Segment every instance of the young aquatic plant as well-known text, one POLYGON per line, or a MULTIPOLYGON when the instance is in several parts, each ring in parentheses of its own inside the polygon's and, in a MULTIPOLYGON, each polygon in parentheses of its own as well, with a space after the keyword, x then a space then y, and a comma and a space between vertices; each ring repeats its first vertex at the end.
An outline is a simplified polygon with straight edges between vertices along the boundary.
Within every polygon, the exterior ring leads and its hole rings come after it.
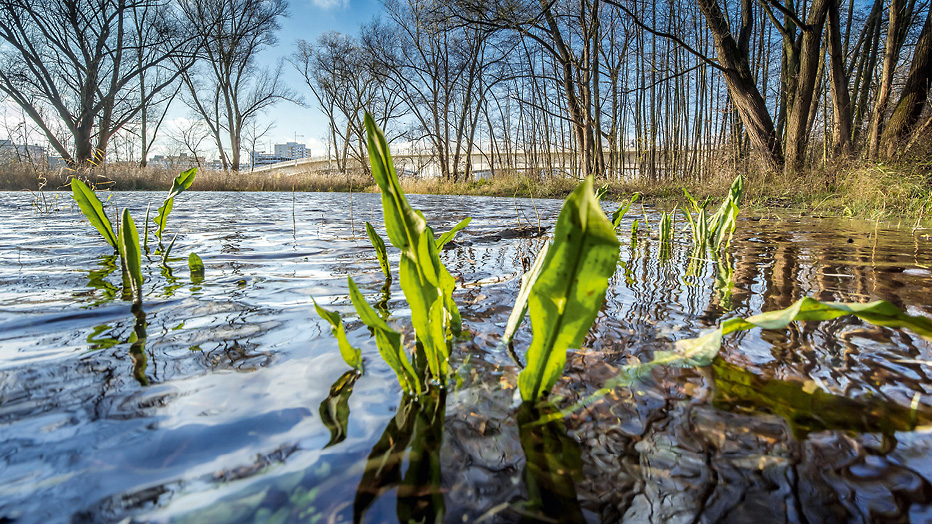
MULTIPOLYGON (((443 388, 449 375, 449 342, 461 333, 461 317, 452 297, 455 280, 439 259, 439 249, 470 222, 470 218, 465 219, 437 240, 422 213, 412 208, 405 197, 395 170, 384 134, 376 125, 372 117, 367 112, 365 119, 369 154, 373 175, 381 191, 385 228, 391 243, 401 251, 399 267, 400 285, 409 304, 416 339, 415 348, 418 358, 414 362, 426 362, 427 368, 413 366, 403 346, 401 334, 391 329, 388 325, 365 300, 352 278, 347 277, 351 300, 361 321, 373 330, 379 352, 395 373, 406 394, 419 395, 431 379, 443 388)), ((389 281, 391 275, 384 243, 368 222, 367 233, 375 249, 383 272, 389 281)), ((337 319, 318 306, 318 313, 334 326, 338 337, 340 328, 336 328, 337 319)), ((384 299, 380 304, 387 302, 387 286, 383 286, 384 299)))
POLYGON ((141 252, 138 232, 130 214, 128 209, 123 209, 121 219, 121 223, 118 240, 119 251, 122 262, 124 272, 130 283, 134 303, 140 304, 142 299, 141 289, 143 280, 141 270, 141 252))
POLYGON ((713 254, 718 254, 722 248, 727 249, 730 244, 736 225, 736 218, 740 210, 739 205, 744 188, 744 181, 740 174, 730 186, 729 193, 716 212, 709 217, 705 211, 709 201, 708 197, 701 206, 684 188, 685 195, 690 208, 685 214, 693 232, 694 244, 697 248, 708 246, 712 247, 713 254), (692 217, 691 212, 697 213, 696 220, 692 217))
POLYGON ((72 178, 71 185, 73 196, 83 214, 98 231, 104 239, 115 251, 119 251, 117 238, 110 221, 103 209, 103 205, 93 190, 88 187, 84 182, 77 178, 72 178))
POLYGON ((366 113, 365 120, 370 161, 374 177, 381 191, 385 226, 390 242, 401 251, 399 270, 400 284, 411 309, 411 319, 417 339, 423 351, 431 376, 441 384, 445 383, 448 373, 448 339, 459 335, 461 330, 461 318, 452 296, 455 280, 439 259, 438 249, 433 230, 428 226, 422 213, 413 209, 408 202, 402 190, 395 170, 384 134, 376 125, 371 115, 366 113))
POLYGON ((375 230, 371 224, 367 221, 365 222, 367 235, 376 252, 377 258, 381 269, 387 280, 391 281, 391 274, 386 249, 385 243, 375 230))
POLYGON ((621 222, 625 215, 633 204, 637 201, 640 195, 639 193, 634 193, 630 199, 623 205, 616 209, 611 218, 613 228, 617 230, 620 226, 621 222))
POLYGON ((640 382, 656 367, 669 367, 694 368, 710 366, 716 361, 724 335, 738 331, 749 330, 757 327, 770 330, 782 329, 794 321, 823 321, 849 315, 853 315, 875 325, 898 328, 908 328, 926 340, 932 341, 932 319, 922 316, 912 316, 888 302, 880 300, 868 303, 848 303, 822 302, 808 297, 804 297, 785 309, 766 312, 746 318, 735 318, 724 321, 717 329, 697 337, 676 341, 672 350, 655 352, 653 360, 621 367, 619 374, 607 381, 601 389, 577 403, 561 411, 561 416, 565 416, 591 404, 617 388, 631 387, 640 382))
POLYGON ((340 352, 345 362, 351 367, 362 372, 363 366, 360 349, 352 345, 348 340, 340 314, 338 312, 328 310, 322 307, 312 298, 317 313, 322 318, 328 321, 331 326, 331 334, 337 339, 340 352))
POLYGON ((163 233, 167 222, 167 218, 173 207, 173 198, 187 189, 193 184, 197 171, 197 166, 190 169, 181 173, 174 179, 168 195, 161 206, 157 209, 157 214, 154 220, 157 227, 155 235, 161 243, 163 233))
POLYGON ((542 262, 542 266, 528 297, 528 306, 534 335, 526 357, 526 367, 519 375, 518 383, 521 396, 525 402, 535 402, 549 392, 562 374, 566 359, 566 350, 580 346, 603 303, 608 280, 615 272, 620 246, 611 223, 603 212, 593 192, 593 178, 587 177, 566 200, 556 223, 553 243, 542 262))
MULTIPOLYGON (((188 261, 189 270, 191 281, 196 284, 197 284, 203 281, 205 273, 205 267, 203 261, 196 253, 193 252, 189 254, 188 261)), ((174 237, 171 244, 174 245, 174 237)), ((170 250, 171 245, 169 247, 170 250)))

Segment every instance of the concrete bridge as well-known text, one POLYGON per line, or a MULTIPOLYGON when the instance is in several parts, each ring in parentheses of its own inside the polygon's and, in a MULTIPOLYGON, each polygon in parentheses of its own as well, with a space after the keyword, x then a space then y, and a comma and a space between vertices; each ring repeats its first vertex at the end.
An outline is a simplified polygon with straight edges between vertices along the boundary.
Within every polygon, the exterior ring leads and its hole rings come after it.
MULTIPOLYGON (((523 152, 513 152, 509 154, 492 154, 477 152, 460 159, 457 171, 461 176, 468 171, 473 178, 486 178, 503 171, 516 172, 527 172, 535 174, 578 177, 580 172, 578 155, 574 152, 562 152, 546 151, 537 153, 523 152)), ((302 174, 337 174, 341 172, 338 161, 333 158, 322 156, 287 161, 255 168, 251 171, 256 174, 267 173, 270 177, 302 174)), ((401 152, 391 154, 399 176, 410 176, 420 178, 440 177, 441 172, 439 159, 437 155, 426 153, 408 153, 401 152)), ((636 177, 639 165, 636 151, 623 151, 615 160, 614 168, 621 171, 623 177, 636 177)), ((357 159, 347 159, 345 172, 360 172, 362 167, 357 159)), ((612 155, 607 150, 603 154, 606 167, 612 162, 612 155)))

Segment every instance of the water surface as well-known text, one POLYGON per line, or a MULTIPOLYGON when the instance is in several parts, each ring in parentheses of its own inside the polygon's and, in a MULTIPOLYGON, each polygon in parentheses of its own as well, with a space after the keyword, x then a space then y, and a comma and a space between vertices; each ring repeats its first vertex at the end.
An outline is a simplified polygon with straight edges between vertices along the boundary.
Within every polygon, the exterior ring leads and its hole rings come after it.
MULTIPOLYGON (((786 307, 802 296, 841 301, 889 300, 912 314, 932 315, 932 246, 927 231, 852 220, 743 212, 728 261, 692 261, 682 217, 669 254, 643 230, 659 221, 654 209, 632 210, 622 226, 620 268, 609 284, 607 300, 581 350, 570 354, 554 407, 524 408, 514 399, 519 369, 499 340, 524 272, 547 237, 514 232, 553 227, 561 202, 472 197, 410 196, 438 233, 471 215, 474 221, 441 256, 459 283, 455 296, 470 336, 456 344, 452 357, 458 380, 441 395, 404 399, 367 330, 352 313, 345 276, 352 275, 372 304, 383 299, 383 278, 363 226, 370 220, 384 237, 378 194, 192 193, 177 197, 164 242, 178 235, 166 268, 153 253, 145 263, 144 321, 132 312, 109 248, 73 205, 47 214, 35 213, 29 193, 4 193, 0 199, 0 522, 267 522, 434 521, 744 522, 767 514, 768 522, 924 522, 932 518, 932 436, 926 428, 932 403, 932 345, 908 331, 874 327, 852 318, 795 324, 785 331, 750 331, 729 336, 715 365, 701 370, 657 369, 634 388, 622 389, 559 422, 533 424, 543 414, 572 405, 597 390, 620 369, 729 318, 786 307), (315 313, 311 299, 343 313, 351 342, 362 348, 367 367, 364 376, 349 375, 327 326, 315 313), (195 251, 206 263, 205 279, 192 279, 185 260, 195 251), (632 244, 628 232, 636 215, 643 234, 632 244)), ((162 193, 116 193, 109 202, 128 207, 141 225, 147 201, 159 205, 162 193)), ((386 304, 393 325, 413 339, 397 277, 386 304)), ((514 341, 520 359, 531 338, 527 324, 514 341)))

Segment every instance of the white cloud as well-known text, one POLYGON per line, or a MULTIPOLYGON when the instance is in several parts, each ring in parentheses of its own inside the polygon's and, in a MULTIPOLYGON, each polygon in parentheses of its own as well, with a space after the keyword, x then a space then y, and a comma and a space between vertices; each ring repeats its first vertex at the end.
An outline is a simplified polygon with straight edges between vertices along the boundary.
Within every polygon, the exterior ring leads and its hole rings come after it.
POLYGON ((328 10, 333 9, 344 8, 348 6, 350 0, 311 0, 311 3, 315 6, 321 9, 328 10))

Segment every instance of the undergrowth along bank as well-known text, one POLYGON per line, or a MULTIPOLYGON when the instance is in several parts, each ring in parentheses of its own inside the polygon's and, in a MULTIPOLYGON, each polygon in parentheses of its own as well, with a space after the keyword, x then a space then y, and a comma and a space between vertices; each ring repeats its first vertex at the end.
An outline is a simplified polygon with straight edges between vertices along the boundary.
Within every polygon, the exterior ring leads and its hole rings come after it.
MULTIPOLYGON (((699 200, 709 197, 719 199, 727 195, 732 180, 740 173, 746 177, 749 189, 744 198, 746 208, 782 209, 789 208, 809 214, 863 218, 877 220, 903 218, 928 226, 932 220, 932 161, 913 160, 892 164, 879 164, 860 161, 843 161, 791 175, 781 172, 759 172, 752 168, 730 167, 704 179, 674 178, 667 180, 596 180, 596 185, 607 189, 605 200, 621 200, 638 192, 647 201, 668 210, 681 201, 684 187, 699 200)), ((35 193, 70 189, 70 179, 76 176, 99 189, 161 191, 172 182, 178 170, 156 167, 139 168, 135 165, 108 165, 81 171, 38 169, 22 164, 0 166, 0 190, 27 190, 35 193)), ((264 173, 200 171, 192 191, 379 192, 378 188, 370 175, 364 173, 340 174, 302 173, 284 176, 264 173)), ((513 172, 499 172, 494 177, 458 182, 437 179, 401 177, 401 186, 407 194, 434 194, 563 199, 575 189, 580 180, 570 177, 543 177, 513 172)))

